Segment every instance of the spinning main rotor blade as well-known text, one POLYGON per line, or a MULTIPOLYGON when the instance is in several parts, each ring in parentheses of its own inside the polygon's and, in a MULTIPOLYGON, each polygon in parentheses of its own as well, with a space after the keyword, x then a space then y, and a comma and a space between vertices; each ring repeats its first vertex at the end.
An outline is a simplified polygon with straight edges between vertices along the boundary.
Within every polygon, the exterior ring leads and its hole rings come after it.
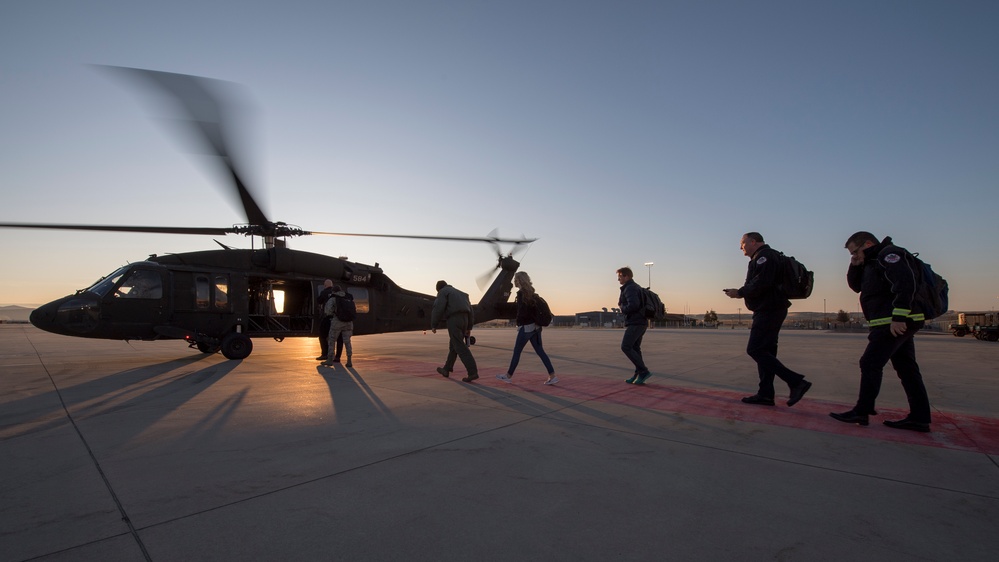
POLYGON ((513 239, 494 237, 464 237, 421 235, 383 234, 349 233, 344 233, 313 231, 307 231, 307 234, 337 236, 368 237, 398 238, 409 239, 438 240, 494 243, 506 243, 518 245, 523 244, 529 244, 534 242, 538 239, 529 239, 525 238, 513 239))
POLYGON ((171 101, 181 115, 184 132, 189 134, 211 155, 217 157, 231 178, 247 219, 247 223, 225 228, 66 224, 0 223, 0 228, 48 229, 168 234, 218 235, 237 234, 262 237, 266 240, 314 234, 321 235, 452 241, 491 243, 502 260, 501 244, 512 244, 515 250, 531 243, 537 239, 517 238, 500 238, 496 229, 484 237, 465 237, 420 235, 349 233, 310 231, 282 222, 273 222, 268 219, 244 182, 237 166, 238 155, 234 153, 232 139, 239 138, 230 128, 241 120, 234 119, 233 112, 239 98, 234 95, 235 84, 197 76, 134 68, 110 66, 99 66, 103 69, 141 84, 171 101))
POLYGON ((225 114, 231 111, 234 105, 221 90, 234 85, 222 81, 189 75, 125 67, 105 66, 108 70, 124 75, 153 87, 158 93, 165 94, 182 110, 190 132, 205 145, 209 153, 220 158, 223 165, 231 177, 249 224, 254 225, 268 225, 270 222, 242 180, 231 149, 231 143, 226 142, 226 128, 233 123, 225 121, 225 114))
POLYGON ((236 232, 231 228, 191 227, 163 227, 141 226, 99 225, 64 224, 5 223, 0 223, 0 227, 13 228, 46 229, 73 230, 98 231, 129 232, 173 234, 214 235, 223 235, 236 232))
MULTIPOLYGON (((10 223, 2 222, 0 228, 47 229, 149 233, 172 234, 209 235, 244 234, 257 234, 252 226, 237 226, 225 228, 209 227, 169 227, 147 226, 109 225, 21 223, 10 223)), ((318 235, 414 239, 476 242, 499 243, 508 243, 517 245, 533 243, 537 239, 509 239, 494 237, 461 237, 418 235, 350 233, 342 233, 307 231, 279 224, 270 227, 283 230, 280 235, 286 236, 314 234, 318 235)))

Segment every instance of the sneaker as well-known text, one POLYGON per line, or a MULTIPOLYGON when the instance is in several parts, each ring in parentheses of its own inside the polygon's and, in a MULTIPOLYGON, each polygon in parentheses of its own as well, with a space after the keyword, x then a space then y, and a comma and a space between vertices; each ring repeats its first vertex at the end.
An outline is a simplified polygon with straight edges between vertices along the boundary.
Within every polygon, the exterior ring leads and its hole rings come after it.
POLYGON ((480 377, 476 374, 469 374, 469 375, 461 379, 463 382, 470 383, 480 377))
POLYGON ((509 383, 511 382, 511 376, 508 374, 504 373, 502 374, 496 375, 496 378, 502 381, 509 383))
POLYGON ((559 380, 557 376, 552 375, 551 378, 548 379, 542 384, 547 385, 553 385, 559 382, 559 380))
POLYGON ((329 361, 325 361, 320 364, 323 366, 331 367, 335 364, 329 361))
POLYGON ((628 384, 634 384, 634 383, 638 377, 638 376, 637 372, 635 375, 630 378, 625 380, 624 382, 625 382, 628 384))
POLYGON ((352 366, 352 362, 349 360, 348 360, 345 365, 346 368, 351 368, 352 366))
POLYGON ((435 369, 439 374, 446 378, 450 377, 449 376, 449 371, 443 367, 439 367, 435 369))
POLYGON ((315 360, 322 361, 323 361, 327 360, 327 356, 323 355, 316 357, 315 360))
POLYGON ((651 375, 651 371, 647 371, 644 373, 640 374, 637 378, 632 384, 639 385, 644 385, 645 383, 651 375))

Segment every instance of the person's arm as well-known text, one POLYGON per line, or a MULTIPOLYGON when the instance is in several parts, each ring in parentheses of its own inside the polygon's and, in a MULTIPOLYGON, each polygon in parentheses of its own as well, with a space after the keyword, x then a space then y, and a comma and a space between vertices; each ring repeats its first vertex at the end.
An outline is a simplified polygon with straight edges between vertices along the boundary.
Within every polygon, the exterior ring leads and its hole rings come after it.
POLYGON ((440 322, 444 315, 447 305, 447 296, 443 289, 438 294, 432 309, 431 320, 431 327, 433 332, 435 332, 440 322))
POLYGON ((469 319, 468 328, 469 333, 473 327, 475 323, 474 316, 474 307, 471 303, 467 295, 465 295, 466 301, 468 304, 468 315, 469 319))
POLYGON ((862 262, 858 265, 854 264, 851 258, 851 263, 848 269, 847 276, 848 287, 856 293, 860 293, 862 289, 862 283, 864 271, 864 266, 862 262))
POLYGON ((626 315, 636 312, 641 309, 642 305, 640 292, 640 288, 636 283, 632 282, 627 285, 622 293, 624 302, 621 307, 621 312, 626 315))

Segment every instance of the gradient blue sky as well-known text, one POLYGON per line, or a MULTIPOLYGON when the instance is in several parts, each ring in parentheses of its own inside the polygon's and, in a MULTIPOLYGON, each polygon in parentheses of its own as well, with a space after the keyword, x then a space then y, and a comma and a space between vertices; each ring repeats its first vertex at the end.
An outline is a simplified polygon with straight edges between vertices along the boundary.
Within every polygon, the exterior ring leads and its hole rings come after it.
MULTIPOLYGON (((996 216, 999 205, 999 3, 949 1, 348 1, 174 1, 0 2, 0 221, 97 223, 224 227, 245 221, 212 168, 177 142, 135 90, 88 65, 120 65, 207 76, 239 83, 252 109, 245 136, 254 190, 269 217, 314 230, 480 236, 497 227, 502 235, 540 238, 520 260, 558 314, 616 306, 616 268, 629 264, 643 284, 650 278, 672 312, 735 312, 744 303, 724 297, 722 288, 742 285, 747 261, 737 247, 744 231, 760 231, 770 243, 815 269, 817 287, 810 300, 796 302, 791 311, 858 310, 857 297, 845 286, 847 236, 866 229, 918 252, 950 281, 953 309, 993 309, 999 302, 996 216)), ((215 248, 210 237, 7 230, 1 236, 0 304, 37 304, 71 293, 130 261, 161 253, 215 248)), ((315 237, 290 241, 295 248, 377 263, 403 287, 430 293, 440 277, 478 297, 475 278, 495 263, 490 248, 473 244, 315 237)), ((223 243, 248 248, 250 240, 229 235, 223 243)))

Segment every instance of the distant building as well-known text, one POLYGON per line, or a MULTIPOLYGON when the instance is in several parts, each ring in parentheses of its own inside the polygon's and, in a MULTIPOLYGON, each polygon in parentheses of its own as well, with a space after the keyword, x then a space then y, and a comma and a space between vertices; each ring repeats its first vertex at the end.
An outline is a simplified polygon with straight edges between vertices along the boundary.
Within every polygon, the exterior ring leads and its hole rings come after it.
POLYGON ((623 316, 621 313, 612 311, 610 312, 606 310, 600 311, 583 312, 575 314, 575 325, 579 327, 614 327, 623 326, 623 316))
MULTIPOLYGON (((575 325, 579 327, 623 327, 624 323, 624 315, 617 311, 617 308, 610 311, 605 310, 577 313, 575 316, 575 325)), ((675 327, 690 326, 696 318, 679 314, 673 314, 667 313, 665 319, 654 323, 654 327, 675 327)))

